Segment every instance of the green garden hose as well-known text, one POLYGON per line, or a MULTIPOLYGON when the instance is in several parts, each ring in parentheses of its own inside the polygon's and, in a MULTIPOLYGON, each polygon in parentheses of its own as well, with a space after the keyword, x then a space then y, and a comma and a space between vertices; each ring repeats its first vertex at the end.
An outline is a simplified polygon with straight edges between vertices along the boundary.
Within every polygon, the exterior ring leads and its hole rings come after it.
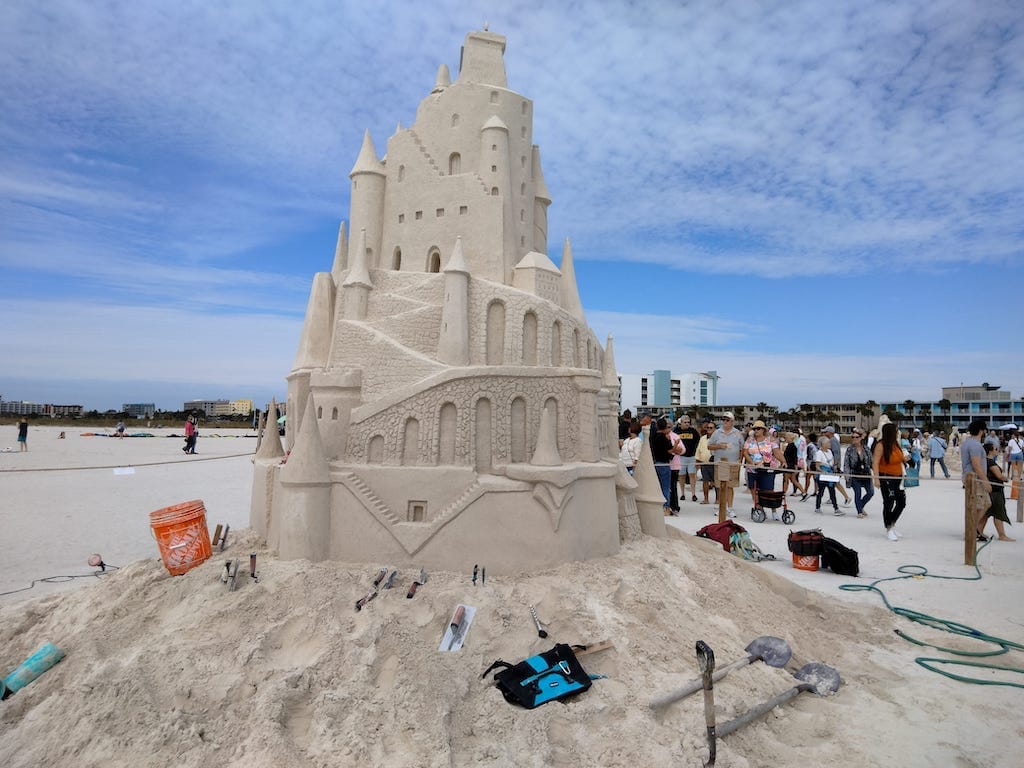
MULTIPOLYGON (((892 605, 885 594, 877 585, 884 582, 913 578, 931 578, 955 580, 980 580, 982 575, 977 563, 977 553, 974 564, 976 575, 968 577, 930 575, 925 567, 917 565, 903 565, 896 570, 903 575, 878 579, 868 584, 845 584, 838 586, 841 591, 870 591, 878 593, 886 607, 895 614, 922 625, 995 645, 996 649, 985 651, 965 651, 936 645, 919 640, 898 629, 894 632, 902 638, 917 645, 963 657, 982 658, 1002 655, 1011 650, 1024 650, 1024 645, 987 634, 962 623, 939 618, 910 609, 892 605)), ((986 664, 978 662, 926 657, 917 657, 915 662, 926 669, 958 681, 984 685, 997 685, 1024 688, 1024 683, 974 678, 956 674, 935 667, 938 665, 954 665, 1024 674, 1024 668, 986 664)), ((989 545, 987 541, 976 551, 979 552, 989 545)))

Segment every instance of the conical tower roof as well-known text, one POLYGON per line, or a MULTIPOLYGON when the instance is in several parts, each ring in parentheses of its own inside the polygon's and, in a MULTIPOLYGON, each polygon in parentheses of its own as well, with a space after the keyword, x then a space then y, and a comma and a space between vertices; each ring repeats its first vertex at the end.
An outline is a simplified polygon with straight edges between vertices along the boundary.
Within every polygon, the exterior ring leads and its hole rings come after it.
POLYGON ((378 158, 372 139, 368 130, 366 130, 360 152, 354 165, 350 173, 350 177, 360 173, 373 173, 384 175, 384 166, 378 158))
POLYGON ((296 435, 293 447, 288 457, 287 463, 281 468, 281 478, 283 482, 293 483, 326 484, 330 482, 329 470, 317 422, 315 404, 311 393, 305 407, 301 425, 296 435))
POLYGON ((340 277, 347 267, 348 245, 347 226, 344 220, 340 223, 334 260, 331 272, 336 284, 340 279, 340 277))
POLYGON ((604 355, 603 374, 602 382, 605 387, 612 388, 619 388, 619 383, 618 376, 614 358, 613 337, 610 333, 607 338, 604 355))
POLYGON ((281 443, 277 421, 278 411, 276 400, 272 397, 266 416, 266 422, 259 448, 256 454, 256 458, 270 460, 280 458, 285 454, 281 443))
POLYGON ((370 277, 366 262, 366 231, 363 227, 360 231, 355 252, 351 254, 351 265, 347 276, 342 286, 362 285, 373 288, 373 284, 370 277))
POLYGON ((570 241, 566 237, 560 268, 562 274, 561 283, 561 304, 564 309, 578 319, 585 322, 585 317, 579 295, 575 273, 573 256, 570 241))

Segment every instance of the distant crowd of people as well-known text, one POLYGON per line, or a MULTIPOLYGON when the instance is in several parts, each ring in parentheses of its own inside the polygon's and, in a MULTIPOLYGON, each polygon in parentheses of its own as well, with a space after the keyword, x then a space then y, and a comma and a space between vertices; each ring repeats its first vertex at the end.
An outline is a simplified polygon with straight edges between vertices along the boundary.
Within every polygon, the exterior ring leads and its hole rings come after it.
MULTIPOLYGON (((698 480, 701 486, 701 505, 709 505, 712 492, 718 505, 721 487, 728 516, 735 519, 735 488, 740 485, 740 469, 744 472, 754 508, 760 508, 759 500, 776 502, 775 475, 782 474, 782 495, 815 500, 815 512, 821 514, 826 495, 834 516, 845 515, 836 495, 842 496, 844 508, 852 501, 858 518, 868 517, 867 505, 878 492, 882 500, 882 520, 886 538, 894 542, 902 537, 897 525, 907 505, 906 488, 917 484, 924 458, 930 460, 930 477, 934 480, 936 464, 948 480, 951 474, 944 459, 951 444, 962 452, 962 479, 972 472, 979 477, 979 487, 989 496, 990 506, 978 524, 978 540, 987 540, 985 528, 990 517, 1001 541, 1015 541, 1006 534, 1005 488, 1022 477, 1024 469, 1024 438, 1015 431, 1001 434, 979 419, 969 425, 966 437, 955 430, 951 435, 900 429, 883 414, 876 429, 853 428, 845 450, 834 425, 806 435, 799 426, 784 431, 759 419, 739 427, 732 412, 722 413, 720 420, 684 415, 675 420, 646 415, 636 420, 628 409, 621 416, 619 426, 620 459, 631 475, 640 459, 645 434, 649 434, 651 455, 664 500, 664 513, 669 516, 679 515, 683 501, 698 502, 698 480)), ((777 508, 771 508, 773 519, 778 519, 777 508)))

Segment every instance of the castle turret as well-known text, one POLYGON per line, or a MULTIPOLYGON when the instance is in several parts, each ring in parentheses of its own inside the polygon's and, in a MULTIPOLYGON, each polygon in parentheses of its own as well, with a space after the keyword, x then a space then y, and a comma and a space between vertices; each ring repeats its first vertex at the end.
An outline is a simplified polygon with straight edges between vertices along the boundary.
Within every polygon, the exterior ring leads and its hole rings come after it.
POLYGON ((469 324, 469 272, 463 254, 461 237, 457 237, 451 257, 444 269, 444 294, 441 325, 438 346, 438 360, 451 366, 465 366, 469 364, 470 333, 469 324))
POLYGON ((355 252, 352 256, 349 272, 342 285, 342 289, 344 296, 344 317, 348 320, 364 320, 367 316, 369 293, 373 286, 367 266, 368 250, 366 246, 367 238, 366 229, 361 229, 355 252))
POLYGON ((270 513, 273 503, 277 467, 284 453, 278 430, 278 411, 276 401, 272 398, 266 414, 263 433, 254 460, 252 488, 252 504, 250 510, 250 526, 260 537, 267 537, 270 525, 270 513))
POLYGON ((334 279, 336 285, 340 282, 341 276, 348 267, 348 242, 346 224, 344 220, 340 224, 336 246, 335 255, 331 273, 334 279))
POLYGON ((605 447, 605 457, 615 459, 618 455, 618 415, 620 386, 614 357, 613 338, 610 333, 607 338, 604 355, 603 366, 602 389, 608 393, 608 412, 605 419, 605 428, 603 436, 605 447))
POLYGON ((580 299, 575 274, 573 256, 570 241, 566 238, 563 249, 562 259, 560 267, 561 275, 561 304, 563 308, 581 322, 585 323, 585 318, 580 299))
POLYGON ((541 165, 540 150, 536 144, 532 146, 532 177, 534 189, 533 234, 533 250, 547 255, 547 246, 548 224, 547 211, 552 201, 546 185, 541 165))
POLYGON ((364 134, 363 144, 355 164, 349 174, 351 179, 350 221, 353 231, 366 230, 367 268, 378 268, 380 263, 386 178, 384 164, 379 160, 368 130, 364 134))
POLYGON ((482 126, 480 134, 480 151, 479 174, 492 196, 499 196, 502 202, 501 235, 504 257, 501 267, 500 281, 506 284, 512 284, 514 266, 520 260, 515 256, 519 251, 517 247, 513 203, 508 126, 496 115, 492 115, 482 126))
POLYGON ((280 523, 278 549, 282 559, 306 558, 312 561, 324 560, 328 556, 330 540, 330 476, 320 437, 316 408, 313 397, 309 396, 304 409, 304 415, 287 462, 279 471, 284 514, 280 523))
POLYGON ((504 36, 485 31, 475 31, 467 34, 462 48, 460 64, 459 81, 492 85, 507 89, 507 78, 503 57, 506 41, 504 36))

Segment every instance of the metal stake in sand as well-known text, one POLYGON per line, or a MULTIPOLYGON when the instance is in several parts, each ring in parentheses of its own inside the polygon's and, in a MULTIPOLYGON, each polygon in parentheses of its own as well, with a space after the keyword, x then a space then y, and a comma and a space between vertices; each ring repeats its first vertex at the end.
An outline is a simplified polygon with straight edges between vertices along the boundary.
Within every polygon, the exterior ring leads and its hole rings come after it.
POLYGON ((530 604, 529 610, 538 630, 538 636, 543 639, 548 637, 548 633, 543 629, 542 625, 534 606, 530 604))
POLYGON ((755 707, 744 714, 724 724, 718 731, 719 737, 725 737, 767 713, 776 707, 787 702, 803 692, 812 691, 821 696, 837 691, 841 682, 840 676, 837 670, 822 663, 809 663, 800 668, 793 676, 802 683, 755 707))
POLYGON ((697 641, 696 650, 698 665, 702 675, 701 681, 704 693, 704 708, 708 743, 709 753, 709 760, 704 764, 706 768, 713 768, 716 760, 716 728, 713 689, 715 660, 712 649, 702 641, 697 641))
MULTIPOLYGON (((714 672, 714 681, 719 681, 731 672, 757 661, 761 660, 769 666, 777 668, 782 668, 791 660, 792 653, 787 641, 773 636, 760 636, 752 641, 745 649, 748 655, 729 664, 714 672)), ((649 705, 653 710, 684 698, 703 688, 702 677, 689 682, 680 688, 651 701, 649 705)))

